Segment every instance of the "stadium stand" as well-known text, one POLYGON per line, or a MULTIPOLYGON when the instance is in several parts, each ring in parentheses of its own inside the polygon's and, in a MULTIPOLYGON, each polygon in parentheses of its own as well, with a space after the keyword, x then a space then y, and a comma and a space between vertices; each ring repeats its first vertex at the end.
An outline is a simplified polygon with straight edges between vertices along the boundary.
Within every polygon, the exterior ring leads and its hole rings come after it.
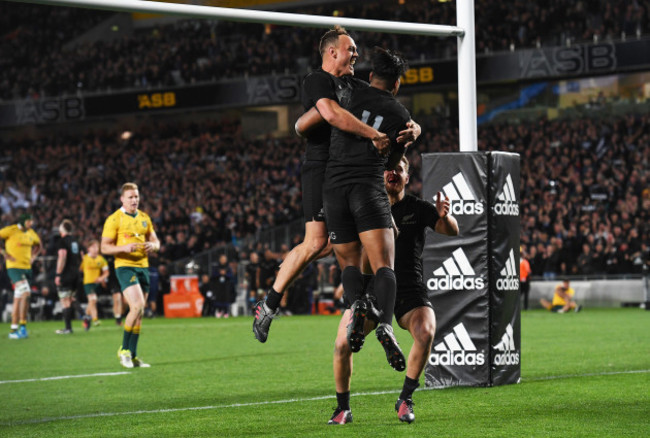
MULTIPOLYGON (((238 249, 245 239, 257 236, 261 230, 301 219, 299 179, 302 142, 296 138, 254 140, 243 137, 238 122, 224 121, 186 126, 154 126, 136 133, 128 140, 120 140, 119 133, 89 134, 82 138, 50 137, 24 144, 2 144, 3 160, 0 173, 2 223, 11 223, 24 208, 35 213, 37 230, 46 242, 64 216, 78 223, 82 240, 99 236, 106 213, 117 209, 117 189, 125 180, 135 180, 141 187, 144 210, 150 212, 163 245, 161 263, 176 260, 219 245, 232 244, 238 249)), ((550 276, 604 272, 615 274, 640 272, 643 259, 648 260, 650 193, 650 115, 642 114, 610 119, 542 120, 514 125, 505 123, 487 125, 479 130, 479 150, 511 150, 522 155, 522 243, 533 252, 533 274, 550 276), (580 259, 586 245, 590 253, 580 259)), ((435 151, 455 151, 458 147, 457 127, 436 117, 420 115, 425 134, 410 154, 413 170, 410 191, 420 193, 420 153, 435 151)))
MULTIPOLYGON (((0 139, 0 209, 2 224, 13 223, 21 212, 29 209, 37 218, 35 227, 46 244, 43 254, 53 254, 56 226, 66 216, 77 223, 81 241, 98 237, 106 215, 118 207, 117 190, 124 181, 134 180, 140 185, 143 198, 142 208, 151 214, 163 245, 153 264, 163 266, 175 261, 199 257, 205 250, 218 248, 227 255, 233 271, 254 252, 258 255, 264 279, 271 278, 290 241, 300 241, 296 228, 301 228, 300 165, 304 145, 298 138, 249 138, 239 119, 189 124, 158 122, 153 117, 151 126, 136 129, 132 137, 123 140, 118 129, 100 132, 76 128, 77 134, 55 134, 44 128, 33 140, 0 139), (283 238, 265 238, 277 226, 283 238)), ((521 194, 522 246, 530 260, 534 276, 552 278, 565 275, 638 274, 650 258, 648 214, 650 206, 648 171, 650 164, 650 117, 647 113, 606 115, 585 111, 577 105, 563 110, 568 118, 551 119, 532 117, 516 124, 503 121, 509 114, 479 128, 479 150, 506 150, 522 154, 521 194)), ((7 100, 208 83, 225 79, 304 72, 320 63, 315 45, 323 30, 197 20, 174 20, 126 30, 119 38, 87 37, 88 33, 115 15, 108 12, 0 2, 0 23, 5 31, 0 49, 0 100, 7 100)), ((648 37, 650 33, 650 0, 626 1, 585 0, 521 1, 500 4, 476 0, 476 37, 478 54, 534 47, 567 46, 574 43, 648 37)), ((377 0, 368 2, 339 2, 289 10, 301 13, 448 24, 455 24, 455 2, 377 0)), ((371 46, 379 45, 403 52, 411 62, 455 57, 455 40, 369 33, 354 34, 362 56, 357 65, 364 66, 371 46)), ((423 136, 409 154, 412 164, 411 192, 421 194, 420 153, 458 150, 458 128, 449 108, 440 115, 418 114, 414 116, 423 126, 423 136)), ((313 276, 303 282, 313 286, 313 276)), ((44 275, 45 267, 34 267, 44 275)))
MULTIPOLYGON (((0 52, 0 98, 6 100, 77 93, 188 84, 234 77, 264 75, 288 72, 304 73, 308 67, 320 64, 315 43, 322 32, 318 30, 197 20, 184 20, 134 30, 117 39, 92 42, 76 41, 79 34, 108 17, 110 13, 31 5, 16 6, 12 3, 0 2, 4 43, 0 52), (49 23, 65 22, 75 25, 44 26, 44 19, 49 23)), ((650 34, 650 0, 622 1, 590 0, 586 1, 557 0, 549 2, 537 0, 496 3, 484 0, 477 0, 476 5, 477 54, 531 47, 567 45, 575 42, 619 39, 627 36, 636 38, 650 34)), ((455 24, 455 2, 377 0, 370 2, 336 3, 289 11, 304 13, 444 24, 455 24)), ((456 44, 454 40, 414 36, 376 34, 368 32, 355 36, 361 53, 360 66, 373 45, 378 45, 402 52, 410 62, 455 57, 456 44)))

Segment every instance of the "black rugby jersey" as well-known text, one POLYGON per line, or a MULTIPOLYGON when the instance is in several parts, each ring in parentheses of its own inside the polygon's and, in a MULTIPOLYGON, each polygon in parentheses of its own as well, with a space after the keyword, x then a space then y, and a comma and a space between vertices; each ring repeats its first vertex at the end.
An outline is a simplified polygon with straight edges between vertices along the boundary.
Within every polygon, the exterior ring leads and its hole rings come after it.
MULTIPOLYGON (((320 99, 325 98, 338 102, 337 91, 342 89, 347 86, 347 82, 332 75, 319 68, 306 76, 303 81, 301 98, 304 109, 307 111, 316 105, 320 99)), ((312 161, 327 161, 329 154, 329 150, 331 135, 331 128, 329 124, 325 122, 314 128, 308 135, 305 159, 312 161)))
POLYGON ((61 284, 68 286, 74 286, 80 277, 81 253, 81 248, 78 242, 71 235, 67 235, 64 237, 60 238, 57 247, 57 254, 59 249, 65 249, 67 253, 65 264, 61 276, 61 284))
MULTIPOLYGON (((326 177, 326 183, 336 185, 362 182, 383 185, 383 173, 386 159, 380 155, 371 141, 342 131, 336 128, 332 128, 332 136, 330 146, 330 154, 327 166, 326 177)), ((351 92, 350 102, 344 107, 357 118, 381 132, 386 133, 394 145, 400 131, 406 129, 406 124, 411 118, 409 112, 390 92, 371 87, 355 87, 351 92)))
POLYGON ((425 240, 425 231, 428 226, 434 231, 436 223, 440 217, 434 205, 407 193, 404 198, 391 207, 391 211, 399 231, 395 247, 395 265, 394 269, 397 281, 397 288, 398 292, 423 288, 423 275, 422 256, 425 240))

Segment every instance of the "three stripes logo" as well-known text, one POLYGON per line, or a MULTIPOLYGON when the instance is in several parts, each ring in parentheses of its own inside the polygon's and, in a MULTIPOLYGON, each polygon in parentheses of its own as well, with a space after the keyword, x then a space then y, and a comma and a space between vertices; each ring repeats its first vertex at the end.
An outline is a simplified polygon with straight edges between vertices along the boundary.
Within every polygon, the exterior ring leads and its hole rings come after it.
POLYGON ((493 357, 493 365, 518 365, 520 361, 520 355, 515 346, 513 328, 511 324, 508 324, 500 342, 492 348, 496 351, 493 357))
POLYGON ((467 290, 477 290, 485 288, 485 282, 483 278, 477 276, 462 248, 458 248, 452 252, 452 256, 446 259, 442 264, 443 266, 437 269, 433 273, 434 277, 427 280, 427 288, 432 291, 467 290))
POLYGON ((514 187, 510 173, 506 176, 506 181, 501 191, 497 196, 497 201, 493 207, 495 214, 501 216, 519 216, 519 207, 514 188, 514 187))
POLYGON ((517 271, 517 267, 515 263, 515 258, 513 249, 511 249, 505 266, 500 272, 500 277, 496 281, 496 286, 497 290, 502 291, 519 291, 519 277, 517 271))
POLYGON ((453 215, 479 215, 484 213, 484 206, 482 202, 477 200, 461 171, 452 177, 452 181, 442 187, 442 193, 450 199, 450 210, 453 215))
POLYGON ((478 351, 463 323, 459 323, 453 328, 453 332, 444 336, 443 341, 435 345, 429 359, 429 363, 433 366, 443 365, 448 366, 466 366, 483 365, 485 362, 485 355, 483 351, 478 351))

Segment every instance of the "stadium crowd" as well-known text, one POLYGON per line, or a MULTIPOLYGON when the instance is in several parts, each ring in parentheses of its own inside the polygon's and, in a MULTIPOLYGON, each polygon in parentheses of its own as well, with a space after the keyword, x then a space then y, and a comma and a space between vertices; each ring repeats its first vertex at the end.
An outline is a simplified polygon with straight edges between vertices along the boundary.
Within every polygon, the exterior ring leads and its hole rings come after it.
MULTIPOLYGON (((2 143, 3 159, 0 163, 0 206, 3 224, 14 223, 21 212, 32 211, 36 220, 35 228, 45 243, 43 251, 53 251, 56 228, 63 218, 73 219, 82 242, 99 237, 105 216, 119 207, 117 190, 124 181, 135 180, 141 187, 143 210, 149 212, 162 243, 159 263, 166 263, 223 245, 231 245, 230 262, 249 258, 252 251, 264 260, 268 249, 270 261, 275 264, 287 247, 273 254, 268 247, 242 247, 243 239, 257 236, 260 230, 302 218, 300 199, 300 160, 304 145, 296 137, 249 139, 242 135, 240 123, 227 120, 186 126, 152 126, 134 134, 129 140, 122 140, 118 134, 90 134, 78 140, 62 137, 45 138, 28 144, 2 143)), ((505 150, 521 153, 521 239, 535 275, 555 276, 568 274, 619 273, 641 272, 642 263, 650 261, 650 215, 650 114, 608 119, 542 120, 517 124, 492 124, 479 129, 479 150, 505 150)), ((408 189, 417 194, 421 192, 420 152, 457 150, 458 140, 457 127, 447 120, 420 114, 424 134, 410 153, 413 177, 408 189)))
MULTIPOLYGON (((106 12, 28 5, 17 7, 14 3, 0 2, 0 21, 5 32, 0 50, 0 99, 6 100, 87 92, 188 84, 234 77, 289 73, 306 73, 306 67, 320 64, 316 47, 321 31, 317 29, 293 28, 200 20, 182 20, 174 23, 139 29, 121 38, 90 43, 74 41, 76 37, 110 15, 106 12)), ((564 45, 568 42, 602 40, 650 34, 650 0, 585 0, 521 1, 496 3, 485 0, 476 0, 476 37, 478 53, 542 46, 564 45)), ((368 2, 332 3, 290 11, 303 13, 455 25, 455 2, 375 0, 368 2)), ((450 39, 381 34, 367 32, 354 35, 361 54, 360 63, 364 63, 371 47, 377 45, 402 52, 410 62, 455 56, 456 42, 450 39)))

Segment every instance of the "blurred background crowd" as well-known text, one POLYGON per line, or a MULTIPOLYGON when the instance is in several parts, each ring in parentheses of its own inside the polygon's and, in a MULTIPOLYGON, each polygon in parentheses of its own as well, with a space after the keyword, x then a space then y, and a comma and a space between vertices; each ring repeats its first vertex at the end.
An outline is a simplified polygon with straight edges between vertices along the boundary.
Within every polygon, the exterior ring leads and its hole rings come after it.
MULTIPOLYGON (((233 287, 245 278, 251 300, 268 287, 284 254, 299 241, 302 217, 300 175, 304 142, 296 136, 250 138, 237 118, 222 117, 211 121, 149 123, 125 135, 121 129, 88 129, 72 134, 59 130, 20 139, 0 136, 0 224, 13 224, 25 210, 35 215, 35 228, 44 243, 42 256, 55 256, 57 227, 63 218, 73 219, 81 243, 100 237, 105 218, 120 206, 118 190, 125 181, 135 181, 140 185, 141 208, 149 213, 163 245, 151 263, 160 273, 162 292, 168 291, 170 266, 218 247, 221 255, 200 280, 203 293, 227 280, 233 287), (265 231, 284 228, 292 243, 275 244, 262 238, 265 231)), ((634 112, 618 116, 584 115, 570 119, 543 118, 515 123, 499 122, 482 125, 478 131, 479 150, 505 150, 521 154, 521 255, 530 261, 533 275, 550 279, 565 275, 638 274, 650 259, 650 114, 634 112)), ((114 15, 108 12, 0 2, 0 101, 187 84, 289 72, 302 74, 320 64, 317 47, 322 30, 187 19, 115 33, 114 38, 92 38, 87 32, 114 15)), ((650 35, 650 0, 535 0, 498 3, 476 0, 477 54, 650 35)), ((290 12, 447 24, 455 24, 455 2, 378 0, 367 2, 343 2, 297 9, 290 12)), ((407 191, 421 195, 420 153, 458 151, 458 123, 453 117, 421 112, 413 115, 423 128, 422 138, 409 150, 412 178, 407 191)), ((399 50, 412 62, 455 57, 456 42, 450 39, 365 33, 355 34, 363 65, 373 45, 399 50)), ((316 289, 319 279, 334 274, 320 265, 310 266, 295 287, 316 289)), ((287 306, 307 312, 308 302, 289 294, 287 306)), ((228 313, 216 305, 205 310, 208 314, 228 313)), ((1 276, 2 287, 8 287, 6 275, 1 276)))
MULTIPOLYGON (((303 73, 320 62, 317 47, 322 31, 317 29, 226 22, 213 20, 183 20, 155 26, 114 32, 111 38, 77 37, 109 17, 111 13, 80 9, 42 7, 0 2, 0 27, 3 31, 0 53, 0 100, 100 91, 113 91, 128 88, 190 84, 227 78, 289 72, 303 73)), ((571 0, 494 2, 486 0, 476 0, 476 54, 535 47, 562 46, 573 43, 645 36, 650 35, 650 0, 571 0)), ((374 0, 361 2, 340 2, 290 10, 299 13, 455 25, 456 15, 455 2, 374 0)), ((365 32, 354 34, 361 56, 360 65, 364 65, 372 47, 377 45, 401 52, 410 62, 455 57, 456 39, 365 32)))

